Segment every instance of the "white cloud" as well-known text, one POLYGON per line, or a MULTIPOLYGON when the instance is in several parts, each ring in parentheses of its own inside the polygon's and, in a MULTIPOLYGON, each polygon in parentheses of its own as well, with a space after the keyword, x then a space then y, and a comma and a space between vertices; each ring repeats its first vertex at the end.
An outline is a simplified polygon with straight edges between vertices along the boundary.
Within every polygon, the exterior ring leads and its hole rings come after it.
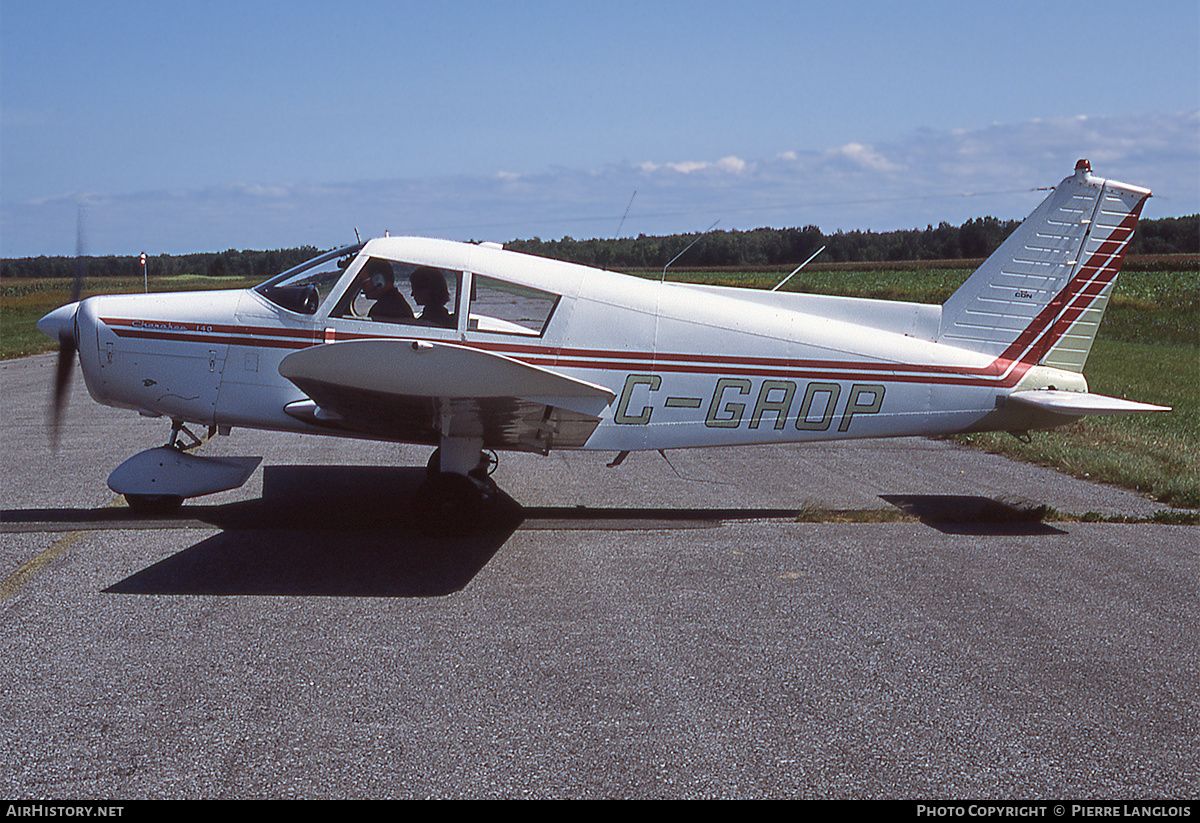
POLYGON ((683 161, 685 162, 670 163, 666 164, 668 168, 682 174, 689 174, 708 169, 711 164, 705 161, 683 161))
POLYGON ((744 159, 730 155, 714 161, 679 161, 660 164, 649 161, 644 161, 634 165, 638 170, 648 174, 652 174, 662 169, 668 169, 679 174, 688 175, 703 172, 713 171, 736 174, 740 174, 746 171, 750 165, 744 159))
POLYGON ((833 150, 829 153, 831 157, 847 159, 852 163, 863 168, 875 171, 890 172, 898 170, 899 166, 889 161, 881 154, 869 146, 853 142, 844 145, 833 150))
MULTIPOLYGON (((1147 207, 1148 218, 1200 212, 1200 111, 1120 117, 1067 117, 952 131, 925 130, 870 144, 852 141, 827 150, 791 150, 757 161, 730 155, 713 160, 615 163, 597 168, 494 173, 490 175, 299 184, 266 181, 200 190, 88 195, 88 243, 92 254, 175 253, 242 248, 273 248, 306 244, 329 247, 345 243, 357 227, 364 237, 389 232, 504 241, 522 237, 605 237, 617 232, 655 234, 701 230, 719 218, 722 229, 816 225, 824 231, 907 228, 993 215, 1006 219, 1024 217, 1044 195, 1036 189, 1057 184, 1082 156, 1090 159, 1096 174, 1150 187, 1156 196, 1147 207)), ((37 202, 2 202, 3 256, 70 255, 74 248, 77 193, 37 202)))
POLYGON ((742 159, 735 156, 727 156, 717 161, 716 167, 723 171, 740 174, 747 170, 748 164, 742 159))

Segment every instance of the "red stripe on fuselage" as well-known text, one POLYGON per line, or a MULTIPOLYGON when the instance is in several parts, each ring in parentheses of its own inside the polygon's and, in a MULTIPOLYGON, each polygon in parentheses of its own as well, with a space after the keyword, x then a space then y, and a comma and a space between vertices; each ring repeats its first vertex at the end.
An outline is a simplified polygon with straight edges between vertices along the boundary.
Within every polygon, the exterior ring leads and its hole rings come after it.
MULTIPOLYGON (((535 366, 629 372, 640 371, 670 373, 859 380, 866 377, 895 382, 931 384, 1012 387, 1048 352, 1116 277, 1123 260, 1124 252, 1142 209, 1144 198, 1098 247, 1055 298, 1029 324, 1005 350, 989 364, 976 367, 927 364, 800 359, 692 353, 663 353, 571 348, 496 341, 435 341, 502 354, 535 366)), ((300 349, 325 343, 373 339, 413 339, 407 336, 341 332, 329 329, 294 329, 115 318, 101 318, 118 336, 128 338, 275 348, 300 349)))

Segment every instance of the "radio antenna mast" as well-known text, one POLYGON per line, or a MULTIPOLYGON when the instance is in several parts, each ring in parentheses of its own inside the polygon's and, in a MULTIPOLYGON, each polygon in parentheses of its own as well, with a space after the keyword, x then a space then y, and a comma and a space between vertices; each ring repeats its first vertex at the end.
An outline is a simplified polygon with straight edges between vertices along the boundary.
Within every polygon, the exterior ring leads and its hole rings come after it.
POLYGON ((702 233, 686 247, 673 258, 664 267, 661 282, 665 282, 666 270, 693 246, 697 243, 713 229, 720 221, 718 218, 706 231, 702 233))
POLYGON ((618 226, 618 229, 614 235, 614 239, 619 239, 620 232, 627 217, 633 201, 638 191, 634 190, 628 203, 625 211, 618 226))
POLYGON ((827 246, 822 246, 807 259, 802 263, 777 285, 770 290, 772 291, 776 291, 780 288, 806 265, 824 250, 827 246))

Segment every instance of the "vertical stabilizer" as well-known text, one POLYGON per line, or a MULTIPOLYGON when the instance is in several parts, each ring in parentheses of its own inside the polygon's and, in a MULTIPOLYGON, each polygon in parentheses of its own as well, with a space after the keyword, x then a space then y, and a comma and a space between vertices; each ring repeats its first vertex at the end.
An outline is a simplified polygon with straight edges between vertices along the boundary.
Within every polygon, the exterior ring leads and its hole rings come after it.
POLYGON ((1073 175, 1063 180, 1035 210, 942 307, 939 342, 1029 364, 1039 364, 1081 373, 1145 200, 1151 195, 1146 189, 1092 176, 1089 161, 1080 160, 1073 175))

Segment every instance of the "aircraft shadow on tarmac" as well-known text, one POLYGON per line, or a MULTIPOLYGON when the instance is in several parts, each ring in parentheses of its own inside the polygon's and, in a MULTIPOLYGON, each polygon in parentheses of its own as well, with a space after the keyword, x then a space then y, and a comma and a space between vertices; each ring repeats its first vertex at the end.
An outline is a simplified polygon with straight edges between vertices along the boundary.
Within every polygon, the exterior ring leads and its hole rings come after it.
POLYGON ((497 494, 479 530, 466 537, 429 537, 417 531, 407 503, 425 475, 424 469, 359 466, 275 466, 264 468, 263 498, 215 506, 187 506, 183 511, 190 517, 220 528, 222 532, 137 573, 104 590, 110 593, 147 594, 271 595, 415 597, 444 595, 462 589, 488 562, 521 522, 521 506, 501 492, 497 494))
MULTIPOLYGON (((467 537, 428 537, 417 533, 404 504, 424 470, 359 467, 280 467, 264 480, 263 499, 209 507, 187 507, 193 517, 221 528, 222 532, 128 577, 104 591, 124 594, 388 597, 425 597, 446 595, 465 588, 528 516, 538 518, 555 528, 705 528, 731 519, 794 516, 796 512, 768 510, 539 508, 525 509, 501 492, 481 530, 467 537), (335 496, 280 498, 268 489, 268 480, 296 489, 339 489, 335 496)), ((1056 535, 1065 533, 1040 521, 1045 508, 964 495, 891 495, 882 498, 931 527, 950 534, 1056 535)))
POLYGON ((218 534, 139 572, 104 590, 108 593, 166 595, 232 595, 336 597, 428 597, 446 595, 463 589, 501 546, 509 534, 483 533, 464 539, 431 539, 384 532, 364 532, 346 535, 330 531, 233 531, 218 534))
MULTIPOLYGON (((408 508, 413 492, 425 477, 425 469, 364 466, 265 466, 262 498, 218 505, 187 504, 181 512, 187 525, 170 515, 150 522, 126 509, 5 511, 5 522, 37 521, 102 525, 108 528, 193 528, 199 523, 211 525, 221 532, 134 574, 106 589, 108 593, 384 597, 429 597, 449 594, 466 587, 521 525, 555 529, 708 528, 730 520, 797 517, 801 510, 739 508, 523 507, 502 492, 497 492, 479 530, 466 537, 429 537, 418 531, 408 508)), ((1045 506, 980 497, 945 495, 884 495, 880 498, 933 528, 952 534, 1015 534, 1048 535, 1065 533, 1042 522, 1045 506)))
POLYGON ((980 496, 940 495, 880 495, 882 499, 930 527, 949 534, 978 535, 1042 535, 1065 534, 1062 530, 1042 522, 1048 510, 1047 506, 1023 500, 994 499, 980 496))
MULTIPOLYGON (((498 490, 478 530, 467 537, 427 536, 418 531, 408 507, 414 491, 425 478, 425 469, 363 466, 268 466, 263 469, 263 496, 258 499, 211 506, 188 504, 180 513, 190 524, 206 523, 223 531, 108 587, 105 592, 126 594, 428 597, 449 594, 464 588, 522 524, 532 519, 545 528, 621 529, 626 528, 707 528, 731 519, 796 516, 792 510, 553 507, 524 508, 498 490)), ((118 508, 104 516, 111 527, 131 516, 118 508)), ((168 516, 149 522, 138 520, 143 528, 156 522, 169 529, 177 518, 168 516)))
MULTIPOLYGON (((464 588, 520 526, 532 519, 543 528, 584 528, 614 530, 629 528, 708 528, 732 519, 797 516, 793 510, 554 507, 523 508, 502 491, 496 493, 479 530, 466 537, 426 536, 418 531, 408 508, 414 491, 425 478, 425 469, 360 466, 265 466, 262 498, 219 505, 187 505, 181 512, 190 524, 206 523, 223 531, 108 587, 105 592, 129 594, 170 594, 422 597, 445 595, 464 588)), ((105 519, 114 527, 122 510, 113 510, 105 519)), ((157 520, 166 529, 179 519, 168 516, 157 520)))

